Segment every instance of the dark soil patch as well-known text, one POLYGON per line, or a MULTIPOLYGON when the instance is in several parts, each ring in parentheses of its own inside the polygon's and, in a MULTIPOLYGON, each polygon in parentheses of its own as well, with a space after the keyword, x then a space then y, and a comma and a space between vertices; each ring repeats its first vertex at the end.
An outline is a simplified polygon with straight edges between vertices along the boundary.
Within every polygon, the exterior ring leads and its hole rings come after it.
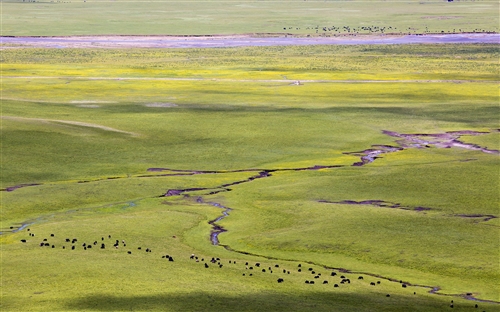
POLYGON ((0 190, 0 191, 4 191, 11 192, 16 190, 20 188, 32 186, 42 185, 38 183, 30 183, 28 184, 21 184, 5 188, 0 190))
POLYGON ((323 203, 336 204, 359 205, 369 205, 384 208, 390 208, 406 210, 415 211, 423 211, 434 210, 431 208, 419 206, 413 207, 404 206, 398 203, 386 202, 387 201, 377 200, 370 200, 356 201, 350 200, 336 201, 318 200, 318 202, 323 203))

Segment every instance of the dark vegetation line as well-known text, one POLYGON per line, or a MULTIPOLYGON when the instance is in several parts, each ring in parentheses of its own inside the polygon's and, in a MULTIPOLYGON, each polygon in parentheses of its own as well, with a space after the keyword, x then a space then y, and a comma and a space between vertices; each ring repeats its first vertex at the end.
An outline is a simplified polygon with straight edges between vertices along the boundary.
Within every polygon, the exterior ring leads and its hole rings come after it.
POLYGON ((398 203, 394 203, 381 200, 366 200, 360 201, 348 200, 336 201, 318 200, 318 202, 323 203, 335 204, 358 205, 368 205, 385 208, 392 208, 405 210, 416 211, 424 211, 433 210, 433 208, 423 207, 419 206, 415 207, 402 206, 402 205, 398 203))
MULTIPOLYGON (((400 209, 404 210, 413 211, 421 211, 438 210, 433 208, 419 206, 411 207, 402 205, 398 203, 389 202, 381 200, 365 200, 359 201, 349 200, 335 201, 321 200, 316 201, 322 203, 333 204, 356 205, 367 205, 384 208, 400 209)), ((451 217, 472 218, 482 219, 475 221, 475 223, 486 222, 492 219, 498 218, 499 217, 494 215, 474 214, 452 214, 451 217)))

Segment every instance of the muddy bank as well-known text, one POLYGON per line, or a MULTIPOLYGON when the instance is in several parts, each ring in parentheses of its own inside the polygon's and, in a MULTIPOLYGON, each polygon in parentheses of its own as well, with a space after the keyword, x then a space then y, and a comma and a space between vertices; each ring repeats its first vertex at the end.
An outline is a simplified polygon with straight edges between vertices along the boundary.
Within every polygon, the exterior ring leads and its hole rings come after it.
POLYGON ((349 155, 359 156, 362 161, 353 163, 352 166, 362 166, 373 162, 375 159, 380 158, 379 155, 401 151, 403 150, 403 148, 386 145, 372 145, 373 148, 358 152, 344 152, 344 154, 349 155))
POLYGON ((491 43, 496 44, 500 43, 500 34, 463 34, 438 34, 416 35, 370 35, 319 37, 295 37, 285 34, 268 37, 245 35, 221 36, 105 36, 79 36, 57 37, 0 37, 1 44, 16 45, 27 47, 62 48, 201 48, 224 47, 271 46, 306 45, 366 45, 385 44, 444 43, 491 43))
MULTIPOLYGON (((288 171, 301 171, 327 169, 337 168, 343 166, 337 165, 326 166, 318 165, 310 167, 289 168, 277 169, 246 169, 213 171, 211 170, 206 171, 202 170, 187 170, 163 168, 149 168, 148 171, 157 172, 167 171, 179 173, 183 175, 212 174, 220 174, 246 172, 257 172, 259 173, 246 179, 223 184, 218 186, 207 188, 197 188, 175 189, 170 189, 164 194, 159 197, 165 197, 181 195, 187 195, 186 193, 197 191, 212 190, 212 191, 204 195, 213 195, 222 192, 231 191, 230 186, 239 185, 239 184, 251 182, 255 180, 272 176, 271 172, 288 171)), ((167 174, 165 175, 179 175, 179 174, 167 174)), ((158 176, 164 176, 163 174, 158 176)))
POLYGON ((476 223, 482 222, 486 222, 490 220, 498 218, 498 216, 492 215, 474 214, 469 215, 465 214, 456 214, 455 217, 468 218, 477 219, 481 219, 473 221, 476 223))
POLYGON ((221 204, 216 202, 205 202, 202 197, 198 197, 197 202, 200 203, 206 204, 219 208, 223 209, 222 214, 222 215, 208 222, 212 227, 212 229, 210 233, 210 239, 211 243, 215 246, 219 245, 219 240, 218 238, 221 233, 227 232, 228 231, 221 226, 217 224, 216 223, 229 216, 229 212, 233 210, 232 209, 221 204))
POLYGON ((28 183, 26 184, 21 184, 5 188, 0 190, 1 191, 11 192, 16 190, 20 188, 34 186, 41 185, 38 183, 28 183))
MULTIPOLYGON (((316 201, 322 203, 332 204, 355 205, 367 205, 375 207, 386 208, 398 209, 412 211, 423 211, 438 210, 438 209, 426 207, 418 206, 412 207, 408 206, 404 206, 398 203, 389 202, 381 200, 365 200, 359 201, 349 200, 335 201, 321 200, 316 201)), ((476 214, 454 214, 449 216, 455 217, 476 219, 473 223, 486 222, 499 217, 494 215, 476 214)))
POLYGON ((350 200, 336 201, 318 200, 318 202, 323 203, 333 204, 356 205, 367 205, 384 208, 389 208, 406 210, 415 211, 423 211, 434 210, 431 208, 419 206, 414 207, 404 206, 398 203, 394 203, 381 200, 368 200, 358 201, 350 200))
MULTIPOLYGON (((500 155, 500 151, 477 145, 460 141, 461 136, 475 136, 499 132, 497 128, 491 131, 484 132, 468 130, 452 131, 442 133, 426 134, 419 133, 415 134, 404 134, 392 131, 383 130, 382 133, 398 139, 394 142, 400 146, 380 145, 372 145, 372 148, 357 152, 343 152, 347 155, 359 156, 362 161, 353 163, 352 166, 363 166, 372 162, 381 157, 380 155, 401 151, 412 148, 452 148, 460 148, 469 150, 478 151, 489 154, 500 155)), ((476 159, 466 159, 465 161, 470 161, 476 159)))
POLYGON ((463 136, 475 136, 493 133, 498 131, 493 131, 483 132, 467 130, 430 134, 405 134, 384 130, 383 133, 392 137, 399 138, 396 141, 402 148, 427 148, 431 147, 444 148, 461 148, 469 150, 480 151, 485 153, 499 155, 500 151, 499 150, 489 149, 486 147, 482 147, 478 145, 469 143, 465 143, 459 140, 463 136))

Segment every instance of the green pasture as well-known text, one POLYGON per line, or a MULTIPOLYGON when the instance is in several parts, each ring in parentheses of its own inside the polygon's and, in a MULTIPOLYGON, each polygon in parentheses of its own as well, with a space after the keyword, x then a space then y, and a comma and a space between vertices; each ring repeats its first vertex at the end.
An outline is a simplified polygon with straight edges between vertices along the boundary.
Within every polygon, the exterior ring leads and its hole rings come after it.
POLYGON ((2 49, 1 154, 1 279, 0 310, 5 311, 379 311, 444 311, 453 299, 453 310, 498 311, 499 203, 499 155, 461 148, 417 147, 380 155, 373 163, 352 167, 361 157, 353 154, 381 145, 398 146, 397 138, 383 134, 384 130, 410 134, 433 134, 462 130, 481 131, 483 135, 461 135, 459 141, 498 150, 498 49, 496 45, 414 45, 406 46, 297 47, 161 50, 2 49), (210 244, 211 221, 222 215, 223 207, 231 208, 229 216, 216 223, 228 230, 218 237, 221 247, 210 244), (399 205, 395 208, 341 202, 369 200, 399 205), (165 198, 168 190, 196 189, 165 198), (293 170, 316 166, 339 166, 315 170, 293 170), (208 261, 217 256, 223 267, 208 261), (468 295, 489 302, 465 300, 468 295), (351 282, 340 284, 342 274, 351 282), (162 257, 167 254, 176 259, 172 262, 162 257), (85 250, 82 244, 93 244, 93 248, 85 250), (45 237, 49 246, 39 247, 45 237), (265 169, 271 176, 258 176, 265 169), (74 244, 64 240, 78 238, 74 244))
POLYGON ((273 34, 288 34, 305 36, 353 34, 403 34, 480 32, 499 32, 498 1, 414 1, 320 1, 217 1, 213 0, 197 1, 110 1, 14 0, 3 0, 2 5, 2 35, 19 36, 117 35, 177 35, 254 34, 266 35, 273 34))

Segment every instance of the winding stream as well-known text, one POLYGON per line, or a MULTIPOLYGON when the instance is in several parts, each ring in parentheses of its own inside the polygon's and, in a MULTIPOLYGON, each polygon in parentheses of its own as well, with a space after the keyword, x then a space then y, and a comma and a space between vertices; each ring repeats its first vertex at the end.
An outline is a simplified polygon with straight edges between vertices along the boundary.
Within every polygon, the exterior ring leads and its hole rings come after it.
POLYGON ((247 35, 219 36, 104 36, 78 36, 56 37, 0 37, 0 43, 5 44, 13 44, 31 47, 60 48, 98 48, 109 47, 126 48, 133 47, 156 48, 202 48, 225 47, 269 46, 310 45, 359 45, 392 44, 441 43, 491 43, 496 44, 500 43, 500 34, 484 33, 463 33, 461 34, 437 34, 415 35, 370 35, 346 36, 342 35, 329 37, 324 36, 312 37, 296 37, 285 35, 270 37, 252 37, 247 35))
MULTIPOLYGON (((349 152, 344 154, 359 156, 362 161, 353 163, 352 166, 362 166, 371 163, 384 154, 402 151, 409 148, 428 148, 432 146, 439 148, 462 148, 491 154, 499 155, 500 151, 462 142, 458 139, 465 135, 480 135, 500 131, 482 132, 465 130, 433 134, 403 134, 391 131, 383 131, 384 134, 397 138, 396 143, 400 146, 374 145, 369 149, 359 152, 349 152)), ((330 169, 344 167, 341 165, 318 165, 309 167, 274 169, 261 169, 215 170, 191 170, 160 168, 149 168, 148 172, 160 172, 167 171, 166 175, 182 175, 217 174, 243 172, 258 172, 246 179, 236 181, 209 188, 200 188, 170 189, 160 197, 178 196, 180 195, 189 196, 189 193, 200 191, 211 191, 203 196, 215 194, 224 191, 230 191, 230 186, 246 183, 259 179, 271 177, 273 172, 286 171, 297 171, 330 169)), ((219 235, 228 231, 217 223, 226 218, 233 209, 212 201, 205 201, 201 196, 197 198, 198 203, 210 205, 222 209, 221 216, 207 222, 212 228, 210 235, 210 240, 212 244, 240 254, 256 256, 272 260, 301 262, 301 260, 276 258, 235 250, 227 245, 220 244, 219 235)), ((367 272, 353 271, 343 268, 330 267, 312 262, 306 262, 326 269, 337 270, 341 272, 371 276, 393 282, 403 283, 409 286, 419 287, 429 289, 428 293, 444 296, 458 297, 479 302, 500 304, 500 302, 489 300, 477 299, 472 293, 460 294, 446 294, 440 293, 440 287, 414 284, 367 272)), ((425 207, 407 207, 397 203, 392 203, 379 200, 371 200, 359 201, 347 200, 336 202, 321 200, 318 202, 337 204, 370 205, 381 207, 419 211, 432 209, 425 207)), ((493 215, 454 215, 465 218, 482 218, 484 222, 498 217, 493 215)), ((19 232, 36 221, 31 221, 12 228, 11 233, 19 232)), ((21 184, 3 190, 9 192, 24 186, 34 186, 40 184, 21 184)), ((132 202, 125 202, 131 207, 136 204, 132 202)), ((142 177, 155 177, 154 176, 140 176, 142 177)))

